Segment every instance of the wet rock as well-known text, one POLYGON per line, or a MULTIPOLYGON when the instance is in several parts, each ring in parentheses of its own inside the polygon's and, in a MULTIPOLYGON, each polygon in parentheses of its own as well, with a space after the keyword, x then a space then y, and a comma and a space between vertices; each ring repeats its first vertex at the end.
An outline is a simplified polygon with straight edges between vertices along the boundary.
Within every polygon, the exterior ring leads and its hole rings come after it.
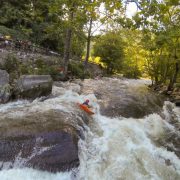
POLYGON ((4 162, 1 168, 4 168, 8 161, 9 164, 9 168, 19 165, 23 167, 32 167, 36 169, 45 170, 52 172, 64 171, 72 169, 73 167, 77 167, 79 164, 78 154, 77 141, 74 142, 73 137, 70 133, 62 131, 57 131, 53 132, 49 132, 45 133, 46 132, 30 135, 24 135, 13 137, 9 137, 2 141, 0 141, 0 155, 1 153, 0 162, 4 162))
POLYGON ((180 106, 180 96, 176 96, 174 99, 174 104, 175 102, 176 106, 180 106))
POLYGON ((83 94, 88 93, 86 94, 94 93, 99 102, 101 114, 106 116, 113 117, 117 117, 121 116, 129 118, 130 117, 137 118, 141 118, 149 114, 156 112, 160 112, 162 109, 163 104, 164 100, 163 96, 159 95, 157 95, 149 90, 148 89, 145 85, 142 80, 129 80, 124 79, 124 80, 108 78, 103 78, 100 80, 95 80, 97 81, 89 80, 85 80, 83 85, 82 92, 83 94))
POLYGON ((171 95, 173 91, 167 91, 167 95, 171 95))
POLYGON ((14 92, 14 96, 17 98, 36 98, 42 96, 46 96, 50 94, 52 90, 52 78, 48 75, 23 75, 25 76, 21 76, 19 80, 17 81, 14 92))
POLYGON ((136 118, 141 118, 154 112, 161 112, 163 104, 163 102, 160 97, 153 97, 153 95, 149 94, 139 96, 136 94, 133 95, 135 96, 128 96, 125 98, 126 97, 122 98, 127 100, 123 101, 119 99, 121 98, 114 98, 107 103, 108 104, 101 103, 101 113, 107 116, 112 117, 116 117, 121 116, 129 118, 131 117, 136 118))
POLYGON ((159 91, 160 94, 166 94, 167 92, 167 86, 162 86, 160 90, 159 91))
POLYGON ((9 84, 9 74, 4 70, 0 70, 0 103, 4 103, 8 102, 9 98, 10 100, 11 92, 11 86, 9 84))
POLYGON ((175 127, 179 125, 175 125, 179 122, 175 121, 177 122, 171 122, 171 124, 174 128, 174 130, 173 131, 169 129, 170 130, 165 130, 167 131, 163 138, 158 139, 157 141, 159 145, 163 146, 169 151, 174 152, 180 159, 180 148, 179 150, 180 144, 180 137, 178 133, 180 129, 179 127, 175 127))
POLYGON ((175 101, 176 106, 180 106, 180 99, 179 101, 175 101))
POLYGON ((172 102, 173 102, 177 105, 175 106, 180 106, 180 89, 179 88, 175 88, 170 96, 172 102))
POLYGON ((36 169, 44 170, 52 172, 65 171, 69 170, 79 165, 78 150, 78 145, 79 133, 76 127, 71 124, 77 120, 76 124, 80 123, 78 119, 74 116, 68 115, 68 113, 57 111, 51 111, 46 112, 42 113, 31 113, 25 116, 15 118, 11 117, 6 118, 0 117, 0 169, 6 168, 7 169, 17 167, 32 167, 36 169))
POLYGON ((45 133, 41 134, 36 137, 36 141, 39 141, 39 145, 42 150, 42 152, 44 147, 48 149, 40 154, 38 154, 30 159, 27 163, 29 166, 35 168, 43 170, 48 170, 52 172, 62 171, 66 171, 78 166, 79 165, 78 152, 77 141, 75 142, 74 143, 72 135, 66 132, 60 131, 62 132, 57 132, 45 133))
POLYGON ((57 82, 57 81, 52 84, 57 87, 64 88, 65 90, 65 91, 70 90, 74 91, 72 92, 80 93, 81 89, 79 84, 74 82, 75 81, 69 82, 57 82))
POLYGON ((166 148, 169 151, 174 152, 179 158, 180 156, 180 134, 179 117, 175 110, 176 108, 174 104, 170 102, 166 101, 164 105, 164 110, 161 115, 162 119, 165 123, 166 124, 168 123, 169 125, 167 126, 165 125, 161 135, 160 136, 156 136, 156 138, 153 138, 153 141, 159 145, 157 146, 162 146, 166 148))
POLYGON ((165 162, 167 166, 171 166, 172 164, 170 160, 168 159, 166 159, 165 162))
POLYGON ((176 104, 176 106, 180 106, 180 87, 179 89, 180 84, 178 83, 176 83, 175 85, 174 83, 174 87, 171 91, 167 91, 168 87, 165 85, 156 85, 151 87, 151 89, 155 90, 156 91, 160 94, 163 94, 167 96, 168 100, 176 104))

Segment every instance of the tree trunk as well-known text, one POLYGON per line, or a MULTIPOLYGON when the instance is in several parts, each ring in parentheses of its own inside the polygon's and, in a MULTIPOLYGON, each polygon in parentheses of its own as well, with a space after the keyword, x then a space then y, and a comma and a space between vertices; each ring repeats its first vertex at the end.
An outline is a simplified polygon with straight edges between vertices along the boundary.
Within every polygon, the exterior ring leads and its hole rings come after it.
POLYGON ((72 29, 70 28, 68 28, 66 32, 66 37, 64 51, 64 55, 63 59, 64 63, 64 72, 65 78, 67 76, 68 68, 70 53, 71 43, 72 33, 72 29))
POLYGON ((151 79, 151 86, 155 85, 154 84, 154 81, 152 77, 151 79))
POLYGON ((158 75, 155 74, 155 84, 158 85, 159 84, 158 75))
MULTIPOLYGON (((71 48, 72 34, 72 27, 68 27, 66 31, 66 36, 64 50, 64 55, 63 59, 64 63, 64 71, 65 79, 67 78, 68 68, 69 61, 71 48)), ((71 9, 70 11, 69 20, 71 24, 72 24, 72 23, 74 19, 74 12, 75 4, 73 4, 71 9)))
POLYGON ((84 65, 85 70, 87 67, 89 57, 90 53, 91 38, 91 36, 92 24, 93 20, 91 16, 90 21, 90 25, 88 31, 87 44, 86 51, 86 55, 84 65))
POLYGON ((175 64, 175 71, 172 78, 171 79, 168 87, 168 91, 174 90, 173 89, 174 84, 176 81, 179 70, 179 65, 177 61, 175 64))
MULTIPOLYGON (((176 82, 177 77, 179 70, 179 64, 177 60, 178 59, 177 54, 177 50, 175 47, 174 52, 176 53, 174 53, 175 67, 175 71, 171 79, 170 80, 170 84, 169 82, 168 89, 166 90, 170 91, 173 90, 174 83, 176 82)), ((177 40, 178 42, 178 39, 177 40)))
POLYGON ((167 77, 169 70, 169 66, 170 66, 169 62, 170 58, 170 54, 167 61, 167 64, 165 68, 165 71, 163 77, 163 83, 166 83, 167 77))

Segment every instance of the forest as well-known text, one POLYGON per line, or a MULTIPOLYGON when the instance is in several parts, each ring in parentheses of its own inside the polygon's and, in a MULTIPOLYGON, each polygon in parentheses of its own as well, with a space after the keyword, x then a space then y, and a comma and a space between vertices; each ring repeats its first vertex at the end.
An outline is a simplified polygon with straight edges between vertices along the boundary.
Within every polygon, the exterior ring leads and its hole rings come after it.
POLYGON ((128 78, 138 78, 143 77, 152 79, 152 84, 160 85, 163 84, 167 85, 168 90, 173 89, 175 83, 180 83, 180 5, 178 0, 37 0, 0 0, 0 36, 9 36, 14 40, 20 40, 29 41, 35 44, 60 54, 63 60, 64 72, 66 75, 69 67, 70 59, 78 60, 85 75, 88 70, 88 65, 89 61, 93 62, 100 65, 104 69, 107 76, 114 75, 122 75, 128 78), (136 5, 137 10, 131 18, 127 14, 127 7, 131 4, 136 5))

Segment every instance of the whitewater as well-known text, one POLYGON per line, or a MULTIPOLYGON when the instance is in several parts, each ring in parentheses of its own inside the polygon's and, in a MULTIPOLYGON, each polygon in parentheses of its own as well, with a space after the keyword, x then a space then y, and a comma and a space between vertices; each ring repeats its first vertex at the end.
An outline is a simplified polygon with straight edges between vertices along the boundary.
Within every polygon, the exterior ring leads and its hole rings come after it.
MULTIPOLYGON (((171 151, 169 147, 174 145, 170 142, 164 142, 163 140, 174 133, 178 138, 180 134, 178 127, 180 126, 180 109, 168 101, 165 100, 161 113, 152 113, 140 118, 126 117, 120 115, 115 117, 110 117, 102 114, 100 110, 100 101, 92 91, 86 91, 86 93, 78 93, 80 88, 79 84, 72 83, 67 87, 61 87, 53 86, 53 93, 54 97, 43 101, 39 98, 32 102, 24 100, 22 101, 12 102, 5 105, 0 105, 0 114, 7 112, 12 115, 21 116, 27 111, 34 112, 45 111, 51 109, 59 109, 71 113, 75 108, 73 104, 77 102, 83 102, 86 98, 90 99, 90 104, 95 112, 84 131, 84 138, 78 141, 80 166, 68 172, 64 172, 53 173, 37 170, 30 168, 19 168, 17 161, 17 166, 12 169, 4 168, 0 171, 0 180, 82 180, 164 180, 180 180, 180 160, 178 156, 175 152, 171 151), (25 109, 22 111, 22 106, 25 109)), ((129 85, 129 80, 125 82, 129 85)))

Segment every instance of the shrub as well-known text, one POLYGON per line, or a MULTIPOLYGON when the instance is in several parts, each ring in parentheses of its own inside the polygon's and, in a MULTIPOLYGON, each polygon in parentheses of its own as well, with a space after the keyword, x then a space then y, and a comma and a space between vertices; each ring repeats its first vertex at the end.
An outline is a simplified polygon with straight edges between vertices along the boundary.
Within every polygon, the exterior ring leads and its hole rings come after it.
POLYGON ((123 76, 127 78, 133 78, 137 79, 141 77, 142 75, 141 71, 137 68, 139 67, 135 67, 133 68, 132 66, 131 68, 124 70, 123 76))
POLYGON ((77 63, 71 62, 70 64, 69 62, 68 70, 70 71, 70 75, 73 76, 74 76, 78 78, 83 79, 84 77, 84 68, 82 63, 77 63))
POLYGON ((11 73, 15 71, 18 71, 20 63, 18 59, 13 55, 11 54, 9 54, 5 60, 4 67, 5 70, 9 73, 11 73))
POLYGON ((19 39, 24 40, 22 39, 27 39, 27 36, 21 32, 13 29, 8 28, 4 26, 0 26, 0 34, 2 34, 4 36, 9 35, 14 39, 19 39))
POLYGON ((124 45, 123 41, 121 37, 118 33, 113 32, 109 32, 104 35, 103 35, 98 39, 97 39, 95 44, 94 47, 94 55, 99 57, 101 58, 101 62, 106 66, 107 70, 107 74, 114 74, 112 73, 121 71, 124 58, 124 45))
POLYGON ((35 63, 37 68, 41 68, 40 69, 44 67, 45 65, 44 61, 41 59, 37 59, 35 63))
POLYGON ((21 64, 19 67, 20 74, 23 75, 30 74, 31 71, 29 66, 24 64, 21 64))

